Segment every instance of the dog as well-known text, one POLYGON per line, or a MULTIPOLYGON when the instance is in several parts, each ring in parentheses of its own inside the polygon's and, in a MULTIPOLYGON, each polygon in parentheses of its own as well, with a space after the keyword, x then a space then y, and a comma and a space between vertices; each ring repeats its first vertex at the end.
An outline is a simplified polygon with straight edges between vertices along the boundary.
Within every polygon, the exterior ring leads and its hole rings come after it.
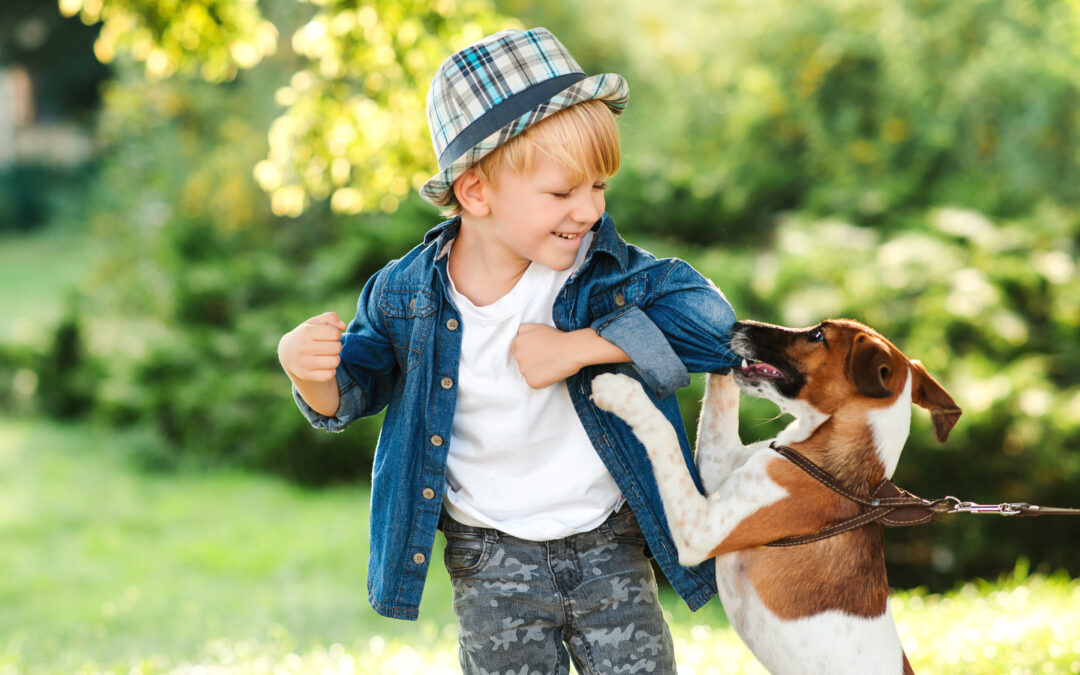
POLYGON ((873 522, 819 541, 793 546, 765 546, 779 539, 813 535, 832 524, 860 514, 861 506, 834 492, 773 448, 790 447, 835 477, 853 493, 867 497, 883 479, 891 477, 909 433, 912 402, 930 411, 938 440, 944 443, 962 411, 918 361, 910 360, 875 330, 852 320, 828 320, 814 327, 799 330, 745 320, 734 325, 729 349, 744 361, 728 375, 708 374, 696 441, 696 464, 707 495, 700 494, 682 457, 675 431, 636 381, 623 375, 601 374, 592 380, 592 401, 628 424, 648 451, 669 525, 683 565, 695 565, 714 557, 720 598, 733 627, 761 663, 772 673, 884 674, 913 672, 890 613, 881 524, 873 522), (739 389, 752 396, 769 399, 795 418, 775 439, 744 446, 738 436, 739 389))

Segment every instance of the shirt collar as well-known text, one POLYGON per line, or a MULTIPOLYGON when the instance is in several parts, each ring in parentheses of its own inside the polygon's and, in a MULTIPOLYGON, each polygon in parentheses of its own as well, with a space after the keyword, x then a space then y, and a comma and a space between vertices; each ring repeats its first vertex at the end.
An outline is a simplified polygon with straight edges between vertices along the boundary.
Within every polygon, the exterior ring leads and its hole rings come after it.
POLYGON ((447 252, 446 244, 455 238, 460 228, 460 216, 456 216, 441 223, 426 233, 423 242, 426 247, 433 242, 437 242, 436 254, 434 260, 438 260, 447 252))
POLYGON ((621 270, 625 270, 628 263, 628 256, 626 246, 618 236, 613 222, 608 213, 604 212, 601 218, 591 229, 596 233, 592 247, 584 264, 589 264, 589 259, 597 252, 602 252, 611 256, 619 265, 621 270))
MULTIPOLYGON (((592 229, 595 234, 593 243, 583 266, 588 264, 595 253, 600 252, 610 255, 619 265, 621 269, 625 269, 627 264, 627 252, 617 233, 613 221, 605 211, 592 229)), ((435 258, 436 261, 443 257, 447 249, 446 244, 456 237, 460 227, 460 216, 456 216, 441 223, 427 232, 424 238, 425 247, 435 241, 437 246, 435 258)))

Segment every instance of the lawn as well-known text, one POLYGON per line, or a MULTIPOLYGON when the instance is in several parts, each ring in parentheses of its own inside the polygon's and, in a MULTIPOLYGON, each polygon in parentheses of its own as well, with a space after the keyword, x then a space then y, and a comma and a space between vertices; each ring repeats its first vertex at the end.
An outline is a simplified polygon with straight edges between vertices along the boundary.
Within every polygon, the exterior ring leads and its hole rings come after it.
POLYGON ((103 248, 101 244, 83 231, 61 227, 54 227, 21 234, 0 233, 0 297, 4 312, 0 320, 0 342, 33 340, 47 334, 64 312, 65 295, 79 284, 84 283, 99 261, 103 248))
MULTIPOLYGON (((140 444, 155 442, 149 436, 46 421, 0 419, 0 673, 321 673, 456 673, 455 634, 445 572, 436 565, 417 624, 380 619, 367 607, 364 589, 368 493, 360 486, 307 490, 270 477, 229 471, 150 473, 136 469, 129 458, 140 444)), ((1013 576, 995 582, 969 584, 943 597, 915 592, 898 593, 893 600, 894 613, 916 671, 936 673, 1080 673, 1080 582, 1056 576, 1028 576, 1021 566, 1013 576)), ((762 673, 727 625, 717 602, 692 615, 670 593, 664 597, 676 639, 681 674, 762 673)))

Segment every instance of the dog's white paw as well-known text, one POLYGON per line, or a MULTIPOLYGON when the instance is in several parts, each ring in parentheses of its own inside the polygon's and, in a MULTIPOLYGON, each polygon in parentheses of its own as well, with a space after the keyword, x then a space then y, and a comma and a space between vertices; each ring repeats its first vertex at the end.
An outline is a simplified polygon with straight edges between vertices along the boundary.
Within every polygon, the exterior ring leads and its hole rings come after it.
POLYGON ((640 383, 625 375, 608 373, 596 376, 592 381, 592 392, 591 399, 599 408, 625 418, 628 411, 643 398, 649 401, 640 383))

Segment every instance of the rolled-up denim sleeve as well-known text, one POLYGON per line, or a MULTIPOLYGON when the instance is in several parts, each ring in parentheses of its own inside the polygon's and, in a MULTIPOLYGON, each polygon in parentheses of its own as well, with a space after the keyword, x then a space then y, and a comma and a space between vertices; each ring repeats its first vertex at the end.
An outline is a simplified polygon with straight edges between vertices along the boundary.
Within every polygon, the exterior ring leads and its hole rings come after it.
POLYGON ((383 277, 391 267, 391 263, 368 281, 358 300, 356 313, 342 337, 341 362, 335 372, 339 395, 339 406, 334 416, 325 416, 312 409, 293 385, 293 397, 302 413, 314 427, 339 433, 356 419, 374 414, 386 407, 398 373, 392 345, 384 334, 377 312, 377 300, 383 277))
POLYGON ((665 398, 690 383, 689 372, 660 329, 643 310, 635 306, 628 306, 623 310, 612 314, 593 323, 592 328, 603 338, 619 347, 630 357, 633 366, 645 383, 661 398, 665 398))
POLYGON ((292 387, 293 398, 302 413, 313 427, 336 433, 342 431, 356 419, 363 416, 362 412, 366 407, 366 400, 363 391, 341 367, 336 373, 340 401, 337 411, 334 416, 322 415, 309 406, 300 394, 295 386, 292 387))
POLYGON ((670 259, 659 276, 649 303, 643 306, 643 311, 665 337, 668 344, 690 372, 724 372, 742 361, 729 350, 732 327, 736 320, 735 312, 721 291, 686 262, 678 259, 670 259))

